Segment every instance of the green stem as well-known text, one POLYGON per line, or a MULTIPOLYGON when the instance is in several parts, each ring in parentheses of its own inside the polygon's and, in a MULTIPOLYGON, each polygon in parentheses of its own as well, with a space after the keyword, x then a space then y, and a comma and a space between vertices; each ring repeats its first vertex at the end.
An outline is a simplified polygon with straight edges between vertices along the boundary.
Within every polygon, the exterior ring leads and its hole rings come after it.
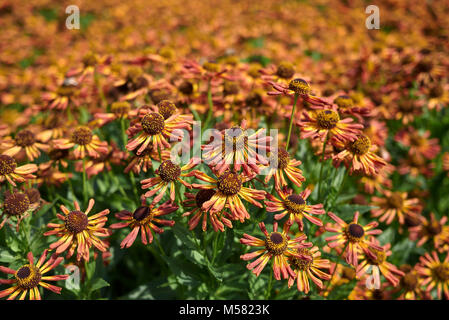
POLYGON ((154 238, 157 245, 160 251, 163 256, 166 256, 166 254, 159 241, 157 235, 155 235, 154 238))
POLYGON ((137 200, 137 203, 140 204, 140 200, 136 186, 135 176, 133 171, 131 169, 129 173, 131 179, 132 189, 133 187, 133 192, 137 200))
POLYGON ((332 273, 331 278, 330 278, 328 283, 324 291, 327 291, 328 288, 331 283, 332 280, 336 272, 338 265, 338 261, 341 257, 345 251, 348 245, 348 243, 347 242, 344 248, 340 254, 338 255, 337 260, 335 263, 336 263, 334 270, 332 273))
POLYGON ((327 133, 325 140, 323 144, 321 160, 321 166, 319 176, 318 196, 318 199, 321 199, 321 195, 322 177, 322 173, 324 165, 324 161, 325 149, 328 139, 329 135, 329 133, 327 133))
POLYGON ((84 204, 87 205, 87 200, 88 196, 87 196, 86 177, 86 167, 85 169, 86 163, 85 165, 86 160, 85 159, 87 158, 83 158, 83 196, 84 204))
POLYGON ((289 126, 288 136, 287 137, 286 147, 287 151, 289 147, 289 144, 291 136, 292 129, 294 116, 295 114, 296 106, 299 95, 295 93, 291 116, 289 126))
POLYGON ((213 265, 214 262, 216 257, 217 251, 217 245, 219 233, 218 231, 216 232, 215 233, 215 234, 213 242, 213 254, 211 264, 213 265))
POLYGON ((127 141, 127 137, 125 127, 125 118, 122 116, 120 119, 121 130, 123 145, 124 150, 126 150, 127 141))
POLYGON ((73 120, 73 116, 72 114, 70 105, 68 105, 67 108, 67 116, 69 121, 72 121, 73 120))
POLYGON ((206 128, 207 130, 211 117, 212 119, 213 107, 212 95, 211 86, 211 82, 209 79, 208 86, 207 99, 209 107, 208 113, 205 121, 204 128, 206 128))
POLYGON ((269 300, 271 295, 272 286, 273 278, 273 272, 272 267, 274 262, 272 262, 271 265, 270 274, 267 290, 265 296, 266 296, 266 300, 269 300))
POLYGON ((102 102, 102 106, 105 107, 107 106, 107 101, 103 91, 101 87, 99 75, 97 71, 95 70, 94 74, 94 78, 95 84, 97 88, 100 98, 102 102))

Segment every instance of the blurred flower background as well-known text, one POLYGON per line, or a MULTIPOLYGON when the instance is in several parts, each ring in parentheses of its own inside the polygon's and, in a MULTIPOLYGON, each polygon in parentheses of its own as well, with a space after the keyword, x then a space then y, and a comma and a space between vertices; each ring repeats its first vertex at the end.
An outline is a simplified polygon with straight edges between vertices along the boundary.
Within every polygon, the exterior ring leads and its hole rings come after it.
POLYGON ((380 29, 366 29, 366 1, 286 0, 235 1, 227 0, 193 1, 100 0, 96 1, 3 0, 0 4, 0 269, 5 275, 0 281, 0 298, 68 299, 449 299, 449 134, 449 27, 449 8, 446 1, 379 0, 380 29), (216 128, 218 139, 201 141, 202 157, 178 164, 169 155, 177 154, 176 143, 187 140, 188 149, 195 149, 195 123, 201 121, 201 130, 216 128), (67 6, 78 6, 80 29, 67 29, 67 6), (79 287, 67 285, 69 265, 75 265, 80 272, 79 287), (277 138, 266 136, 270 129, 278 130, 277 138))

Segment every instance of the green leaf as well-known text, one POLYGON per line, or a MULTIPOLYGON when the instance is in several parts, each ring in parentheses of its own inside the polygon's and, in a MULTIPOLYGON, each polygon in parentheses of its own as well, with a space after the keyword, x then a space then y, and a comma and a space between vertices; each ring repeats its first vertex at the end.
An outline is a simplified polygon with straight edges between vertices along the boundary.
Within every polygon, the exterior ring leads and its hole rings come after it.
POLYGON ((108 287, 111 285, 103 279, 102 278, 98 278, 94 280, 91 286, 90 291, 93 292, 100 289, 104 287, 108 287))
MULTIPOLYGON (((253 300, 265 299, 265 295, 267 288, 267 281, 263 281, 265 280, 261 276, 257 276, 250 272, 248 281, 249 285, 249 289, 248 294, 249 298, 253 300)), ((273 272, 270 269, 269 272, 273 272)))
POLYGON ((16 257, 7 250, 9 249, 2 247, 0 247, 0 262, 10 263, 16 260, 16 257))
POLYGON ((88 280, 90 280, 93 276, 95 272, 96 266, 96 260, 95 260, 88 263, 86 263, 86 275, 88 280))
POLYGON ((340 300, 347 299, 348 296, 354 288, 356 284, 356 281, 351 281, 349 282, 334 288, 332 290, 327 298, 330 300, 340 300))
POLYGON ((181 242, 184 245, 191 249, 196 250, 197 248, 195 241, 191 232, 189 232, 187 228, 180 223, 178 222, 173 226, 171 230, 173 231, 175 235, 181 242))

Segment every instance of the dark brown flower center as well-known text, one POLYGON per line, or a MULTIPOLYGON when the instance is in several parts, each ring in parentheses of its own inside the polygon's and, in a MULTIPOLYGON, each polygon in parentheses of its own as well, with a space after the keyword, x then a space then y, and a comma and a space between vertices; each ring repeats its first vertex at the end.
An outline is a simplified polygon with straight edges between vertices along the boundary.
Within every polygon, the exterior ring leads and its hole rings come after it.
POLYGON ((291 81, 290 81, 289 85, 289 89, 293 91, 297 94, 302 95, 306 95, 310 93, 311 89, 309 84, 305 80, 298 78, 291 81))
POLYGON ((401 279, 401 286, 407 291, 412 291, 417 288, 418 282, 418 278, 416 273, 414 272, 408 272, 410 273, 406 273, 401 279))
POLYGON ((218 72, 219 70, 219 65, 217 63, 213 62, 206 62, 203 64, 203 68, 207 71, 212 72, 218 72))
POLYGON ((91 129, 85 126, 78 126, 80 127, 76 128, 72 135, 72 140, 75 144, 80 145, 86 145, 90 143, 92 139, 93 135, 91 129))
POLYGON ((432 60, 426 59, 421 61, 415 67, 418 73, 419 72, 426 73, 432 70, 433 66, 432 60))
POLYGON ((405 225, 409 227, 413 227, 421 225, 421 219, 416 215, 406 214, 404 215, 405 225))
POLYGON ((389 198, 388 196, 387 202, 388 200, 388 204, 391 208, 400 209, 403 207, 404 200, 401 192, 393 192, 389 198))
POLYGON ((133 214, 133 218, 137 221, 141 221, 148 217, 151 213, 151 209, 149 207, 145 206, 141 206, 135 210, 133 214))
POLYGON ((61 85, 57 90, 57 94, 60 96, 69 97, 75 94, 76 86, 70 85, 61 85))
POLYGON ((321 110, 317 112, 316 117, 317 124, 320 129, 331 129, 335 128, 340 119, 338 113, 332 110, 321 110))
POLYGON ((382 290, 376 289, 372 291, 372 296, 373 300, 383 300, 384 298, 384 292, 382 290))
POLYGON ((237 194, 240 190, 242 186, 242 182, 238 174, 233 172, 224 172, 217 180, 217 186, 220 192, 221 192, 225 195, 230 196, 237 194))
POLYGON ((230 81, 225 81, 223 85, 223 94, 226 95, 234 95, 238 93, 239 89, 238 83, 230 81))
POLYGON ((161 101, 169 98, 170 94, 168 91, 161 89, 151 89, 149 93, 150 96, 152 101, 156 104, 157 104, 161 101))
POLYGON ((346 95, 341 95, 336 98, 335 97, 334 103, 337 104, 338 107, 344 109, 350 108, 354 106, 354 102, 353 102, 352 98, 346 95))
POLYGON ((68 230, 75 234, 83 231, 87 228, 88 222, 88 220, 87 215, 80 211, 72 211, 67 215, 65 225, 68 230))
POLYGON ((371 249, 371 253, 372 251, 376 257, 374 260, 371 256, 366 255, 368 256, 366 256, 370 264, 375 265, 381 265, 386 259, 386 255, 385 251, 375 250, 377 249, 371 249))
POLYGON ((438 221, 432 221, 427 225, 426 230, 429 235, 433 237, 441 233, 442 229, 442 227, 438 221))
POLYGON ((195 200, 197 207, 202 208, 202 206, 205 202, 209 201, 216 192, 215 190, 211 189, 201 189, 195 196, 195 200))
POLYGON ((263 102, 261 95, 258 92, 254 91, 249 93, 245 100, 245 102, 247 106, 256 108, 261 106, 263 102))
POLYGON ((154 135, 158 134, 162 132, 165 126, 164 118, 161 114, 157 113, 149 113, 144 116, 141 120, 141 124, 143 129, 146 133, 150 135, 154 135))
POLYGON ((50 151, 49 154, 48 154, 51 160, 56 161, 66 158, 68 156, 69 152, 67 149, 54 149, 50 151))
POLYGON ((87 66, 95 66, 97 63, 97 58, 94 53, 89 53, 85 55, 82 60, 84 65, 87 66))
POLYGON ((112 103, 110 109, 113 114, 120 116, 122 116, 126 114, 131 110, 131 106, 128 102, 124 101, 118 101, 120 102, 116 102, 112 103))
POLYGON ((167 182, 176 181, 179 177, 181 173, 181 169, 179 165, 175 164, 169 160, 164 160, 158 168, 156 173, 160 176, 162 180, 167 182))
POLYGON ((243 150, 247 145, 248 143, 248 137, 245 131, 240 127, 236 126, 229 129, 226 129, 224 134, 225 148, 223 151, 225 154, 229 154, 229 153, 243 150))
POLYGON ((284 79, 289 79, 292 77, 293 77, 295 71, 293 65, 289 62, 281 62, 278 66, 276 73, 277 76, 284 79))
POLYGON ((187 81, 183 81, 179 86, 178 88, 180 92, 186 95, 191 95, 193 93, 194 89, 193 84, 191 82, 187 81))
POLYGON ((27 189, 25 192, 30 202, 30 203, 35 204, 33 203, 38 203, 41 199, 40 193, 38 189, 34 188, 29 188, 31 189, 27 189))
POLYGON ((17 165, 16 161, 11 157, 6 155, 0 155, 0 175, 7 175, 13 173, 17 165))
POLYGON ((442 86, 440 85, 434 85, 429 91, 429 97, 432 98, 437 98, 442 96, 444 92, 444 90, 442 86))
POLYGON ((408 100, 402 100, 398 105, 400 111, 405 112, 403 113, 408 113, 412 112, 415 106, 413 102, 414 101, 408 100))
POLYGON ((37 286, 41 280, 42 276, 39 270, 35 266, 29 265, 25 265, 15 272, 15 277, 17 281, 17 286, 23 289, 31 289, 37 286))
POLYGON ((30 203, 28 196, 26 194, 19 192, 15 192, 17 193, 10 194, 6 194, 4 204, 4 210, 5 210, 7 214, 12 215, 14 216, 23 214, 25 212, 29 209, 30 203))
POLYGON ((439 265, 435 266, 432 270, 434 276, 437 280, 441 282, 445 282, 449 280, 449 264, 447 263, 440 263, 439 265))
POLYGON ((168 100, 162 100, 162 101, 157 104, 159 112, 164 118, 164 119, 168 119, 168 118, 176 113, 177 109, 176 105, 172 102, 168 100))
POLYGON ((288 243, 286 237, 282 234, 278 232, 273 232, 269 234, 269 235, 265 240, 265 245, 267 250, 274 255, 281 255, 286 249, 288 245, 288 243))
POLYGON ((355 270, 353 268, 347 267, 343 267, 342 274, 342 278, 349 280, 353 280, 355 278, 356 274, 355 270))
POLYGON ((20 279, 24 279, 28 277, 31 273, 31 271, 29 267, 27 266, 22 266, 17 272, 17 277, 20 279))
POLYGON ((352 223, 350 224, 349 224, 347 228, 346 233, 350 241, 357 241, 361 239, 364 235, 364 230, 362 226, 358 224, 352 223))
POLYGON ((15 138, 16 143, 18 146, 25 147, 33 145, 35 143, 35 139, 34 135, 31 131, 27 130, 23 130, 19 132, 18 132, 15 138))
POLYGON ((135 67, 130 67, 128 71, 127 72, 127 80, 133 83, 137 83, 140 77, 142 77, 143 73, 142 69, 139 67, 137 67, 133 66, 135 67))
POLYGON ((309 249, 305 248, 302 248, 297 250, 298 253, 307 256, 311 258, 310 260, 302 259, 304 258, 292 257, 290 260, 292 269, 298 270, 307 271, 313 263, 313 255, 311 254, 309 249))
POLYGON ((291 195, 290 195, 285 199, 284 204, 287 210, 291 213, 297 214, 301 214, 304 210, 306 206, 306 203, 304 199, 298 194, 293 194, 291 195))
POLYGON ((276 164, 278 169, 282 170, 286 169, 290 160, 289 153, 283 148, 278 148, 278 150, 277 154, 274 152, 270 154, 270 159, 269 157, 270 164, 274 167, 276 167, 276 164))
POLYGON ((350 149, 353 153, 358 155, 362 155, 366 154, 369 150, 371 146, 371 142, 369 138, 367 137, 368 136, 362 135, 358 137, 357 140, 351 143, 350 144, 350 149))

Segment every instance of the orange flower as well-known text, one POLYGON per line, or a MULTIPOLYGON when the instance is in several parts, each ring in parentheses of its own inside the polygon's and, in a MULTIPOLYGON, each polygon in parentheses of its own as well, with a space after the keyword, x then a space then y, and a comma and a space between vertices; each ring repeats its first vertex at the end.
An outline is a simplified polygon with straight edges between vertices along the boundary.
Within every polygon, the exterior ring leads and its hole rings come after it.
POLYGON ((254 261, 246 266, 247 268, 253 272, 256 276, 259 276, 261 272, 269 261, 273 258, 273 272, 276 280, 281 280, 281 274, 284 279, 291 277, 295 278, 296 274, 289 265, 288 258, 292 256, 300 258, 308 261, 312 261, 312 257, 307 254, 302 253, 299 249, 308 248, 313 245, 310 243, 302 243, 307 238, 304 234, 292 240, 288 237, 289 225, 285 223, 282 232, 278 232, 278 225, 276 221, 273 226, 273 232, 268 233, 264 223, 262 222, 258 224, 266 238, 263 240, 256 238, 245 233, 240 240, 240 243, 251 246, 257 247, 261 247, 260 249, 251 253, 244 254, 240 258, 246 261, 259 257, 254 261))
POLYGON ((288 214, 288 219, 287 221, 291 226, 295 221, 298 225, 301 232, 304 229, 303 218, 304 217, 312 223, 319 226, 323 226, 322 221, 318 218, 311 215, 320 215, 325 213, 322 204, 310 205, 306 201, 312 190, 307 189, 299 194, 294 194, 291 189, 281 191, 277 191, 282 200, 278 199, 271 194, 267 194, 267 198, 271 201, 265 201, 266 209, 269 212, 276 212, 281 211, 281 213, 274 216, 275 220, 280 220, 288 214))
POLYGON ((442 299, 442 294, 444 293, 445 298, 449 300, 449 252, 444 260, 445 261, 440 261, 437 252, 433 251, 431 254, 427 253, 420 257, 420 264, 415 267, 419 275, 424 279, 422 283, 423 286, 426 286, 426 292, 431 292, 435 287, 437 290, 437 295, 439 299, 442 299))
POLYGON ((362 129, 364 125, 352 123, 353 118, 346 118, 342 120, 337 112, 331 109, 325 109, 308 112, 303 111, 304 118, 297 122, 301 129, 301 139, 305 139, 309 138, 324 141, 327 135, 329 139, 335 139, 341 142, 353 141, 357 139, 357 135, 360 134, 360 129, 362 129))
POLYGON ((302 174, 302 171, 296 167, 302 164, 300 160, 290 159, 289 154, 286 149, 282 148, 278 148, 277 152, 274 151, 270 152, 269 164, 268 171, 265 178, 264 182, 267 184, 274 175, 275 186, 277 190, 281 190, 283 187, 287 186, 287 182, 285 179, 284 172, 287 178, 300 188, 305 179, 302 174))
POLYGON ((422 216, 418 216, 422 222, 417 226, 409 228, 410 238, 412 240, 417 241, 417 247, 421 246, 428 241, 433 241, 434 247, 437 250, 441 252, 443 251, 447 251, 449 243, 449 227, 446 223, 449 217, 444 216, 439 220, 436 219, 434 214, 430 213, 430 218, 426 219, 422 216))
POLYGON ((303 292, 307 294, 310 291, 309 278, 321 289, 323 289, 323 282, 319 279, 326 280, 330 280, 331 276, 319 269, 330 269, 330 263, 328 259, 321 259, 321 253, 316 245, 315 246, 309 249, 304 248, 297 249, 297 253, 310 257, 310 259, 304 259, 300 257, 294 256, 289 257, 289 261, 291 266, 296 275, 295 277, 290 277, 288 281, 288 286, 291 287, 296 279, 298 291, 303 292))
MULTIPOLYGON (((207 210, 203 209, 202 205, 207 201, 209 201, 216 192, 215 190, 211 189, 201 189, 195 194, 189 193, 185 193, 186 200, 183 203, 185 208, 192 208, 192 210, 186 212, 181 216, 188 216, 193 215, 193 217, 189 220, 188 224, 190 230, 193 230, 199 223, 202 219, 202 230, 205 231, 207 230, 207 219, 208 215, 207 210)), ((212 213, 210 211, 209 216, 210 222, 215 232, 219 230, 224 233, 224 226, 231 228, 233 227, 231 221, 232 217, 227 212, 223 211, 224 212, 212 213)))
POLYGON ((29 130, 21 130, 15 135, 14 139, 11 138, 3 140, 1 143, 1 147, 4 148, 3 154, 13 157, 19 153, 24 150, 28 160, 32 161, 37 158, 38 158, 40 154, 40 150, 43 150, 47 152, 50 148, 48 145, 38 142, 35 137, 34 133, 29 130))
POLYGON ((35 203, 31 203, 27 193, 14 190, 13 192, 5 191, 3 204, 0 206, 3 210, 1 217, 6 216, 0 224, 0 229, 3 228, 4 224, 13 217, 17 217, 16 230, 18 232, 21 221, 27 217, 31 213, 38 208, 39 202, 35 203))
MULTIPOLYGON (((386 261, 387 257, 389 257, 392 253, 390 249, 392 244, 387 244, 382 247, 382 251, 378 250, 373 247, 370 250, 374 253, 375 259, 370 255, 363 254, 360 259, 363 261, 357 266, 356 271, 357 277, 360 278, 371 269, 371 273, 373 276, 375 283, 380 283, 380 273, 394 286, 398 285, 400 280, 399 280, 398 276, 404 276, 404 273, 392 264, 386 261)), ((372 236, 369 241, 375 245, 375 246, 379 246, 379 241, 372 236)))
POLYGON ((156 203, 160 201, 164 195, 168 187, 170 187, 170 200, 173 202, 175 199, 176 190, 176 186, 175 182, 179 182, 188 188, 192 188, 191 184, 180 178, 184 177, 188 177, 192 174, 184 172, 191 169, 197 165, 198 159, 192 158, 187 164, 181 167, 170 160, 166 160, 161 163, 159 167, 155 172, 158 176, 140 181, 142 189, 154 188, 150 191, 148 191, 143 195, 147 198, 151 197, 157 193, 159 194, 154 198, 153 203, 156 203))
POLYGON ((371 212, 373 217, 380 217, 378 221, 390 224, 396 217, 400 224, 404 224, 406 215, 411 216, 415 216, 421 213, 422 207, 419 203, 419 199, 416 198, 410 199, 407 198, 408 194, 407 192, 399 192, 401 191, 394 192, 385 190, 382 197, 372 196, 372 205, 380 208, 378 209, 372 209, 371 212))
POLYGON ((324 239, 327 241, 330 248, 338 248, 338 250, 345 250, 345 259, 348 264, 352 264, 356 268, 358 265, 358 258, 362 251, 367 255, 373 259, 377 258, 372 249, 382 251, 383 251, 383 248, 367 240, 365 237, 369 235, 377 235, 383 232, 379 229, 373 229, 378 226, 378 223, 374 221, 364 226, 358 223, 359 212, 357 211, 354 215, 353 219, 350 223, 346 223, 332 212, 328 212, 328 215, 337 223, 334 225, 328 225, 325 227, 325 231, 337 233, 338 234, 324 239))
POLYGON ((132 126, 127 131, 129 138, 133 137, 125 147, 130 151, 137 149, 137 155, 140 155, 148 146, 152 145, 152 149, 157 150, 157 149, 162 150, 165 148, 170 148, 170 145, 167 139, 176 140, 180 141, 183 135, 181 130, 175 130, 178 129, 189 129, 193 121, 191 116, 183 116, 177 112, 166 118, 159 112, 153 112, 147 107, 143 107, 138 110, 138 118, 132 121, 132 126))
POLYGON ((203 154, 203 158, 205 162, 220 174, 231 168, 231 163, 234 171, 240 171, 241 167, 246 175, 250 175, 253 173, 259 173, 259 165, 264 165, 268 164, 268 160, 260 154, 262 150, 269 150, 268 144, 273 138, 266 135, 266 129, 262 128, 253 133, 249 133, 247 127, 247 121, 242 121, 241 126, 235 126, 229 129, 223 130, 219 139, 215 139, 209 144, 202 146, 203 154))
POLYGON ((63 275, 45 276, 43 275, 58 266, 64 258, 53 255, 49 260, 45 262, 48 250, 45 250, 36 265, 34 262, 34 258, 32 252, 29 252, 27 256, 29 263, 20 267, 17 271, 6 267, 0 266, 0 271, 4 273, 14 275, 14 279, 0 279, 0 284, 12 284, 13 286, 0 292, 0 298, 2 298, 9 295, 8 300, 14 300, 18 295, 20 300, 24 300, 29 292, 29 300, 41 300, 41 296, 39 290, 39 286, 51 290, 59 295, 62 288, 49 284, 43 281, 58 281, 67 279, 70 275, 63 275))
POLYGON ((57 214, 58 219, 62 220, 64 223, 49 223, 46 227, 54 229, 44 233, 45 236, 54 235, 58 236, 60 239, 50 245, 50 249, 56 249, 56 254, 60 254, 68 249, 67 258, 69 258, 77 251, 76 260, 80 261, 82 257, 85 261, 89 261, 89 250, 93 244, 99 250, 103 252, 107 251, 107 245, 98 237, 105 237, 109 235, 109 231, 104 226, 107 220, 106 214, 109 214, 109 208, 89 217, 88 216, 95 203, 94 199, 90 199, 88 207, 85 212, 80 211, 80 207, 77 201, 74 201, 75 210, 71 211, 67 209, 63 204, 60 208, 65 215, 57 214))
POLYGON ((100 154, 104 154, 108 153, 107 143, 100 140, 98 136, 94 135, 92 131, 89 127, 85 126, 78 126, 73 131, 70 139, 65 138, 61 139, 57 139, 53 141, 55 149, 69 149, 74 147, 74 154, 76 159, 85 159, 86 153, 91 157, 96 158, 100 157, 100 154))
POLYGON ((249 181, 251 177, 241 175, 231 171, 227 171, 220 175, 215 179, 197 170, 191 172, 191 174, 203 181, 210 183, 209 185, 196 184, 192 184, 193 188, 210 189, 218 190, 211 198, 211 199, 203 203, 202 208, 211 213, 211 214, 221 212, 225 207, 229 208, 234 220, 239 219, 242 223, 246 219, 250 219, 250 216, 240 198, 242 198, 258 207, 262 207, 262 204, 261 204, 255 200, 264 200, 266 192, 262 190, 258 190, 242 186, 244 182, 249 181))
POLYGON ((364 135, 359 135, 355 140, 355 141, 347 143, 345 150, 339 153, 333 157, 333 163, 337 168, 341 162, 344 161, 345 166, 350 169, 350 173, 357 172, 361 172, 366 175, 376 175, 382 167, 386 165, 385 161, 374 153, 376 146, 372 145, 370 139, 364 135))
POLYGON ((19 182, 23 182, 29 179, 37 178, 32 173, 36 172, 38 168, 35 164, 28 164, 18 167, 17 166, 17 162, 11 157, 7 155, 0 155, 0 183, 6 180, 12 185, 16 186, 15 181, 19 182))
POLYGON ((153 205, 147 206, 143 202, 141 207, 138 208, 132 213, 126 210, 121 211, 115 214, 117 218, 124 221, 110 225, 110 228, 115 229, 125 228, 129 226, 132 230, 124 240, 120 244, 121 248, 129 248, 134 242, 140 230, 141 234, 141 240, 144 245, 153 241, 153 235, 151 231, 152 230, 157 233, 161 234, 164 230, 158 227, 156 224, 167 226, 173 226, 176 221, 160 219, 160 217, 168 214, 177 210, 179 207, 167 201, 157 208, 155 209, 153 205))

